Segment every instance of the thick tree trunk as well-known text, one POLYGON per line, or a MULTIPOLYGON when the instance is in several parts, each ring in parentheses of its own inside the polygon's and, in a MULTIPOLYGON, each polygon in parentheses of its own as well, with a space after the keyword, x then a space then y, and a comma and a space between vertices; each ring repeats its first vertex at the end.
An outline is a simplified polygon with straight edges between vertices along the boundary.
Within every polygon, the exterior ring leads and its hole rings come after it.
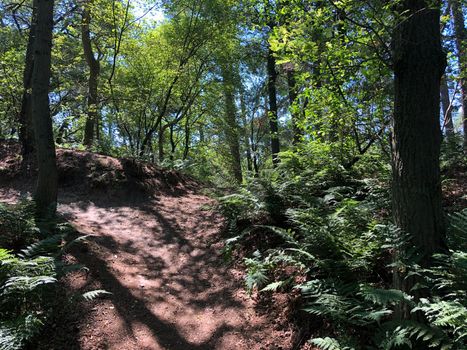
POLYGON ((453 20, 457 53, 460 75, 460 85, 462 101, 462 108, 463 112, 462 117, 462 122, 464 134, 464 149, 467 153, 467 81, 467 61, 465 48, 467 36, 465 25, 463 12, 461 4, 459 0, 449 0, 453 20))
POLYGON ((280 146, 278 124, 277 94, 276 93, 276 83, 277 79, 276 62, 272 49, 269 47, 268 51, 267 62, 268 84, 269 111, 268 115, 270 128, 271 148, 273 165, 276 166, 280 161, 278 155, 280 151, 280 146))
POLYGON ((222 67, 224 101, 225 107, 224 117, 225 125, 224 129, 228 145, 230 149, 230 157, 232 172, 236 181, 241 184, 243 180, 241 165, 241 160, 239 138, 239 134, 236 111, 234 92, 234 87, 231 64, 229 67, 222 67))
POLYGON ((32 106, 34 130, 36 143, 38 166, 38 180, 34 198, 36 202, 39 217, 45 218, 55 213, 57 198, 57 172, 55 148, 49 102, 49 94, 51 71, 51 56, 53 21, 53 12, 54 0, 37 0, 37 24, 34 49, 34 66, 32 78, 32 106))
MULTIPOLYGON (((439 116, 440 83, 446 64, 441 45, 439 26, 440 14, 439 9, 433 7, 432 1, 424 0, 404 0, 397 6, 403 19, 396 27, 393 35, 395 86, 395 96, 392 145, 393 149, 393 213, 395 222, 403 231, 411 234, 415 245, 421 255, 420 265, 429 267, 433 253, 440 251, 444 245, 445 231, 441 201, 441 188, 439 162, 441 139, 439 116)), ((403 278, 399 271, 395 271, 394 279, 395 287, 408 292, 414 284, 413 280, 403 278)), ((407 316, 406 310, 402 310, 402 316, 407 316)))
POLYGON ((91 18, 89 9, 85 4, 82 15, 82 45, 85 59, 89 68, 89 70, 87 104, 87 115, 84 132, 83 143, 88 148, 92 146, 95 138, 98 134, 98 130, 99 125, 98 120, 98 80, 100 73, 100 62, 95 57, 93 52, 89 26, 91 18))
POLYGON ((444 126, 446 134, 448 139, 454 135, 454 127, 452 117, 452 105, 450 97, 449 92, 446 76, 443 76, 441 83, 441 101, 443 114, 444 126))
POLYGON ((32 116, 32 99, 31 95, 32 79, 34 64, 34 46, 36 30, 37 14, 37 0, 34 0, 27 46, 26 50, 25 65, 23 75, 23 90, 21 107, 19 119, 20 126, 19 133, 19 137, 22 147, 23 161, 27 162, 27 158, 34 152, 34 130, 32 116))

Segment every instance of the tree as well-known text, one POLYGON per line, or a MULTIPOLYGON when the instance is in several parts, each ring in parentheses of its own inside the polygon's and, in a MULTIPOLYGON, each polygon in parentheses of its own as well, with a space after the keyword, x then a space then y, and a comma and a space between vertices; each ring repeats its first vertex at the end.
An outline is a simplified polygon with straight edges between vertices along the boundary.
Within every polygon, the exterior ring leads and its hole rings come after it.
POLYGON ((31 19, 28 37, 23 75, 23 90, 20 114, 19 119, 20 125, 19 134, 19 138, 22 146, 23 160, 26 160, 31 153, 33 153, 34 145, 34 135, 32 115, 32 98, 31 93, 33 69, 34 69, 34 50, 36 29, 37 13, 38 4, 37 0, 33 0, 31 19))
MULTIPOLYGON (((393 213, 395 222, 403 231, 411 234, 415 245, 420 250, 422 267, 430 265, 432 255, 443 248, 445 231, 441 201, 441 188, 439 159, 441 140, 439 117, 440 82, 447 62, 441 46, 439 1, 433 6, 431 1, 419 0, 403 0, 396 8, 402 19, 396 26, 393 35, 395 92, 392 142, 393 154, 392 158, 393 176, 392 192, 393 198, 393 213)), ((394 281, 396 287, 408 292, 413 285, 414 281, 404 279, 396 270, 394 281)))
POLYGON ((229 64, 228 66, 222 65, 222 80, 225 108, 225 128, 226 140, 229 146, 232 171, 235 179, 238 183, 242 183, 242 174, 240 150, 239 137, 239 130, 237 120, 237 112, 235 102, 234 88, 233 65, 229 64))
POLYGON ((32 77, 32 110, 34 130, 37 153, 38 169, 38 176, 36 189, 34 197, 37 207, 38 215, 44 218, 51 214, 55 213, 57 200, 57 184, 58 178, 57 173, 55 147, 53 135, 52 122, 49 101, 49 95, 51 72, 51 58, 54 0, 37 0, 37 23, 34 46, 34 65, 32 77))
POLYGON ((460 86, 462 102, 463 115, 462 115, 464 135, 464 150, 467 152, 467 78, 467 63, 465 55, 465 40, 467 39, 467 35, 465 27, 464 17, 461 4, 458 0, 449 0, 449 4, 451 9, 454 27, 455 39, 458 62, 460 77, 460 86))
POLYGON ((447 81, 446 75, 444 75, 441 82, 441 101, 443 114, 444 126, 445 131, 448 138, 452 137, 454 134, 454 126, 452 116, 452 109, 453 105, 449 93, 449 89, 447 81))
POLYGON ((278 164, 280 160, 278 155, 280 151, 279 129, 278 126, 278 116, 277 99, 276 84, 277 80, 276 61, 273 52, 269 45, 267 56, 268 91, 269 113, 268 112, 271 140, 271 146, 272 160, 274 165, 278 164))
POLYGON ((87 104, 87 115, 85 125, 83 143, 86 147, 91 147, 93 144, 95 136, 98 135, 98 130, 99 126, 98 119, 98 81, 100 73, 100 63, 99 59, 96 59, 95 54, 92 47, 92 43, 90 34, 91 8, 92 3, 84 5, 82 13, 82 22, 81 33, 84 56, 89 69, 88 85, 87 104))

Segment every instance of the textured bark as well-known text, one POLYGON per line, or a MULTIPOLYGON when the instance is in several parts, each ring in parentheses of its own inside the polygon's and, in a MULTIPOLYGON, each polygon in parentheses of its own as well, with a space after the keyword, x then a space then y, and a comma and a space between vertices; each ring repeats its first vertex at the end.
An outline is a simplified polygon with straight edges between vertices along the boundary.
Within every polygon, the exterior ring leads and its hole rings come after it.
POLYGON ((222 70, 223 82, 224 104, 225 109, 224 116, 225 126, 224 130, 230 151, 230 159, 232 172, 236 181, 241 184, 243 180, 241 165, 241 162, 238 125, 237 120, 237 115, 235 103, 233 78, 231 65, 228 67, 223 67, 222 70))
POLYGON ((280 162, 278 154, 280 151, 280 146, 278 124, 278 115, 277 102, 276 83, 277 79, 276 62, 273 52, 269 46, 268 52, 267 61, 268 87, 269 111, 268 115, 270 128, 271 148, 273 165, 276 166, 280 162))
POLYGON ((32 99, 31 95, 32 83, 32 77, 34 65, 34 44, 36 31, 37 11, 37 0, 33 0, 33 8, 27 46, 26 51, 24 72, 23 73, 23 90, 21 108, 19 118, 20 127, 19 132, 19 138, 22 148, 23 159, 26 160, 34 151, 34 130, 32 116, 32 99))
POLYGON ((443 114, 444 126, 447 138, 454 136, 454 127, 452 117, 452 107, 446 76, 443 76, 441 83, 441 101, 443 114))
POLYGON ((85 60, 89 68, 87 104, 87 116, 85 124, 83 143, 86 147, 90 147, 93 145, 95 138, 98 134, 98 126, 99 128, 98 119, 98 81, 100 73, 100 62, 95 58, 92 46, 89 27, 91 19, 89 9, 85 6, 82 13, 82 43, 85 60))
MULTIPOLYGON (((395 222, 403 231, 411 234, 415 245, 421 254, 421 266, 430 266, 432 254, 443 249, 445 232, 441 200, 441 188, 439 162, 440 147, 442 138, 439 120, 440 85, 446 62, 441 45, 439 26, 440 13, 438 9, 431 7, 432 1, 416 0, 406 0, 401 2, 398 9, 404 18, 396 27, 393 35, 395 86, 395 96, 392 145, 393 149, 393 213, 395 222)), ((414 279, 405 279, 395 270, 394 281, 395 287, 408 292, 413 285, 414 279)), ((404 310, 402 316, 408 316, 404 310)))
POLYGON ((55 213, 57 198, 57 173, 55 147, 53 136, 52 123, 49 102, 49 94, 51 71, 51 56, 52 40, 53 18, 53 0, 37 0, 37 24, 34 48, 34 67, 32 77, 32 109, 34 129, 36 144, 38 167, 38 176, 37 185, 34 198, 36 202, 39 217, 45 218, 55 213))

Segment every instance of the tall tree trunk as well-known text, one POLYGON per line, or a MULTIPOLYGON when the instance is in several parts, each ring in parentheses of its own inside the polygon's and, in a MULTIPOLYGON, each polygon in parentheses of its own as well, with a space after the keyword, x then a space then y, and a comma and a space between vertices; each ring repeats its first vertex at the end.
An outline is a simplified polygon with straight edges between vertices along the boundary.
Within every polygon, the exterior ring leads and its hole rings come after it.
POLYGON ((463 112, 462 117, 462 122, 464 134, 464 149, 467 153, 467 61, 465 47, 465 40, 467 39, 467 35, 464 22, 464 17, 461 4, 459 0, 449 0, 453 20, 457 53, 460 75, 460 85, 462 101, 462 108, 463 112))
POLYGON ((201 126, 199 127, 199 131, 200 143, 202 143, 202 145, 205 141, 205 136, 203 126, 201 126))
POLYGON ((441 81, 441 103, 442 107, 444 124, 446 135, 448 139, 454 135, 454 127, 452 117, 452 105, 450 97, 449 92, 446 76, 444 74, 441 81))
POLYGON ((69 125, 68 126, 68 121, 65 119, 60 126, 58 130, 57 135, 55 139, 55 142, 59 145, 63 144, 66 131, 69 125))
POLYGON ((254 120, 252 119, 250 123, 250 131, 251 141, 252 155, 252 159, 254 171, 254 175, 255 177, 259 177, 259 169, 258 160, 259 162, 258 155, 258 143, 254 141, 254 120))
POLYGON ((188 158, 190 147, 191 134, 190 129, 189 121, 190 119, 188 115, 187 116, 185 119, 184 132, 185 139, 183 155, 183 160, 185 160, 188 158))
POLYGON ((34 151, 34 131, 32 113, 32 99, 31 95, 32 79, 34 64, 34 47, 37 22, 37 0, 34 0, 27 46, 26 50, 25 65, 23 75, 23 90, 21 107, 19 119, 20 124, 19 137, 22 148, 23 159, 26 163, 28 158, 34 151))
POLYGON ((276 93, 276 83, 277 79, 276 62, 272 49, 269 46, 268 50, 267 63, 268 85, 269 111, 268 115, 270 128, 271 148, 273 165, 276 166, 280 162, 278 154, 280 151, 280 146, 278 124, 277 94, 276 93))
POLYGON ((159 162, 161 162, 163 161, 165 156, 164 153, 164 135, 166 127, 162 125, 162 121, 159 126, 158 144, 159 162))
POLYGON ((293 105, 297 98, 295 72, 294 68, 291 66, 287 68, 287 74, 288 92, 290 111, 292 120, 293 136, 293 145, 297 145, 300 141, 302 135, 299 127, 298 126, 298 117, 297 113, 293 111, 293 105))
POLYGON ((170 124, 169 131, 170 139, 171 151, 170 156, 170 160, 172 161, 174 160, 174 156, 176 149, 176 144, 174 136, 174 131, 175 124, 170 124))
MULTIPOLYGON (((152 139, 155 129, 151 129, 149 130, 148 130, 143 139, 140 146, 136 148, 139 150, 139 157, 142 158, 143 158, 150 143, 152 139)), ((138 137, 137 142, 139 142, 139 138, 138 137)))
POLYGON ((89 4, 85 4, 82 14, 82 43, 85 60, 89 68, 87 104, 87 115, 84 132, 83 143, 86 147, 90 147, 93 145, 95 137, 99 134, 97 130, 99 126, 98 119, 98 80, 100 73, 100 62, 95 57, 93 52, 89 26, 91 20, 89 4))
POLYGON ((45 218, 55 213, 57 200, 57 182, 58 178, 57 173, 55 148, 49 102, 49 93, 51 73, 51 56, 53 21, 53 12, 54 0, 37 0, 37 24, 34 49, 34 66, 32 78, 32 107, 34 130, 36 143, 38 166, 38 176, 37 185, 34 198, 36 202, 39 217, 45 218))
POLYGON ((244 92, 242 89, 240 97, 241 110, 243 125, 243 136, 245 140, 245 144, 247 161, 247 169, 250 174, 253 170, 252 160, 251 147, 249 135, 248 129, 249 130, 247 119, 247 113, 245 99, 244 92))
POLYGON ((225 128, 224 128, 226 137, 230 150, 230 157, 232 172, 236 181, 241 184, 243 180, 241 165, 241 160, 239 138, 239 134, 236 111, 234 92, 234 86, 232 72, 232 66, 231 64, 227 67, 223 66, 222 69, 223 83, 223 87, 225 110, 224 114, 225 128))
MULTIPOLYGON (((440 251, 444 245, 445 231, 441 201, 441 187, 439 161, 441 134, 439 119, 440 107, 439 103, 441 78, 444 72, 446 60, 442 50, 439 27, 440 15, 439 8, 435 8, 433 2, 428 0, 404 0, 396 7, 403 19, 396 27, 393 34, 395 93, 392 142, 393 154, 392 160, 393 172, 392 192, 393 196, 393 213, 395 222, 403 231, 411 234, 415 245, 421 254, 420 264, 425 267, 430 265, 433 253, 440 251)), ((395 270, 394 279, 395 287, 409 292, 415 281, 410 279, 404 279, 399 272, 395 270)), ((407 310, 401 310, 403 316, 408 317, 407 310)))

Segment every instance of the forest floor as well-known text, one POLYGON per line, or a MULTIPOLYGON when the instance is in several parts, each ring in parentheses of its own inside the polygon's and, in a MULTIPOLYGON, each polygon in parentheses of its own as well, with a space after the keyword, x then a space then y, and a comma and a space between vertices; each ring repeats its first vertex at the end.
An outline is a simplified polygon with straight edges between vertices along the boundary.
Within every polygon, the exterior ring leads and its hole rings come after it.
MULTIPOLYGON (((134 350, 246 349, 253 350, 292 349, 293 327, 285 314, 287 300, 278 293, 267 307, 245 293, 241 268, 227 264, 222 257, 224 220, 213 208, 214 201, 198 192, 194 180, 147 165, 137 166, 131 162, 84 152, 58 150, 60 181, 59 213, 83 235, 91 235, 85 245, 74 251, 65 259, 87 265, 89 273, 77 272, 67 277, 64 283, 73 293, 102 288, 112 294, 107 297, 64 308, 63 312, 47 330, 40 347, 44 349, 91 350, 103 349, 134 350)), ((15 202, 22 196, 29 196, 33 183, 33 176, 20 178, 15 175, 18 171, 17 154, 14 150, 15 145, 3 145, 0 150, 0 201, 15 202)))

